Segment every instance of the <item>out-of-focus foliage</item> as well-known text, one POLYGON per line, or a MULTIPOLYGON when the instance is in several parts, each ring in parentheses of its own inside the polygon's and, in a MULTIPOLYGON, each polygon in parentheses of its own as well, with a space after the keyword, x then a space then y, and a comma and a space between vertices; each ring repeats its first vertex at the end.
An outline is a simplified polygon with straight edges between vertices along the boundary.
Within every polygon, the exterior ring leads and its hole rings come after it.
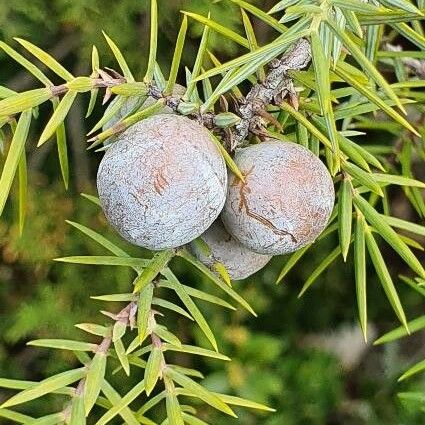
MULTIPOLYGON (((85 61, 90 56, 92 44, 106 49, 106 44, 101 32, 103 30, 119 43, 132 69, 142 72, 146 65, 146 59, 149 48, 149 19, 148 14, 149 2, 145 1, 123 0, 119 1, 109 0, 104 1, 100 0, 89 1, 81 0, 37 0, 33 1, 21 0, 12 1, 0 0, 0 39, 8 42, 14 37, 31 39, 33 43, 52 48, 64 39, 65 45, 58 47, 64 52, 72 45, 72 54, 68 62, 75 65, 80 60, 85 61)), ((179 13, 181 9, 204 15, 211 11, 212 17, 225 26, 234 30, 242 28, 237 7, 225 3, 208 0, 177 0, 168 2, 161 6, 159 17, 160 36, 159 43, 161 54, 158 59, 161 65, 168 67, 173 50, 168 47, 174 44, 180 20, 179 13)), ((209 45, 214 49, 218 48, 222 56, 236 53, 236 47, 230 43, 223 42, 223 37, 212 34, 209 45)), ((190 27, 190 41, 195 49, 195 43, 202 31, 202 24, 197 24, 190 27)), ((186 49, 185 63, 189 63, 194 50, 186 49)), ((111 60, 111 56, 103 58, 106 62, 111 60)))

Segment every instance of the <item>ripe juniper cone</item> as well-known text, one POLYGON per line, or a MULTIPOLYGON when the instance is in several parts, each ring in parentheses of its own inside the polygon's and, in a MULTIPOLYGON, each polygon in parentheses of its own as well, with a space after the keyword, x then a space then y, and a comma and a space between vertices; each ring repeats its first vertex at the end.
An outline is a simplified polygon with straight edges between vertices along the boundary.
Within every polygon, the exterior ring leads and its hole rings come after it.
POLYGON ((207 231, 199 237, 205 242, 208 247, 208 253, 197 241, 191 242, 191 250, 199 260, 209 267, 213 267, 215 263, 219 262, 224 265, 231 279, 236 280, 244 279, 261 269, 269 262, 271 256, 259 254, 252 251, 241 244, 226 231, 220 219, 217 219, 207 231))
POLYGON ((262 254, 278 255, 292 252, 314 241, 326 226, 334 205, 334 189, 331 177, 323 163, 307 149, 295 143, 278 141, 274 139, 267 139, 265 142, 237 150, 234 159, 246 179, 244 183, 235 176, 230 176, 226 203, 221 216, 227 231, 246 247, 262 254))
POLYGON ((204 232, 218 216, 224 204, 227 184, 227 175, 224 161, 206 129, 186 117, 160 114, 140 121, 122 133, 106 152, 99 166, 97 178, 97 187, 102 208, 109 222, 125 239, 137 245, 154 250, 178 247, 191 241, 204 232))

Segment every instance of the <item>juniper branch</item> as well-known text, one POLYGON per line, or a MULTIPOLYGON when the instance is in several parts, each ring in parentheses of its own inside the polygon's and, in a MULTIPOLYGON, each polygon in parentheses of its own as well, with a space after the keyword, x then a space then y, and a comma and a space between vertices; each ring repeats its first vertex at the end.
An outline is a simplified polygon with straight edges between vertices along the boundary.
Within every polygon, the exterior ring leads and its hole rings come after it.
MULTIPOLYGON (((296 71, 307 67, 311 60, 311 52, 310 45, 307 39, 302 38, 291 46, 288 52, 283 55, 280 59, 273 60, 269 65, 270 69, 264 80, 258 83, 252 87, 246 98, 237 100, 238 106, 236 114, 240 116, 241 120, 235 127, 232 132, 225 134, 227 148, 228 146, 232 151, 246 139, 250 132, 256 133, 260 133, 264 127, 263 116, 265 115, 268 105, 275 103, 279 104, 288 94, 292 96, 294 91, 292 78, 288 75, 290 71, 296 71)), ((210 129, 214 129, 214 120, 215 114, 211 112, 202 113, 198 110, 188 116, 210 129)), ((165 98, 166 105, 177 112, 181 101, 181 96, 170 96, 165 98)), ((158 100, 164 97, 161 91, 153 81, 149 91, 149 95, 158 100)))
MULTIPOLYGON (((253 86, 245 98, 235 99, 235 114, 241 119, 236 123, 226 124, 229 128, 223 131, 217 121, 218 115, 213 111, 203 111, 200 105, 190 104, 181 96, 172 94, 167 96, 154 80, 148 83, 129 83, 137 85, 130 92, 126 91, 124 96, 137 96, 140 90, 140 96, 148 96, 163 103, 177 113, 182 113, 212 131, 221 133, 226 148, 232 151, 243 143, 250 133, 261 135, 266 135, 265 126, 266 122, 274 119, 267 111, 267 107, 272 104, 280 104, 289 93, 292 103, 296 106, 297 100, 290 72, 303 69, 310 63, 311 57, 310 44, 304 37, 292 45, 288 52, 279 59, 275 59, 269 63, 269 70, 264 79, 253 86)), ((122 94, 115 88, 127 84, 127 79, 115 71, 108 68, 107 71, 99 69, 97 75, 89 77, 78 77, 74 80, 64 84, 49 87, 52 97, 62 96, 69 91, 84 92, 100 88, 105 89, 104 104, 114 92, 122 94)), ((124 131, 134 120, 120 121, 110 128, 106 134, 102 133, 88 140, 95 146, 106 138, 124 131)))
POLYGON ((293 82, 289 74, 290 71, 301 70, 309 65, 311 58, 311 51, 309 42, 305 39, 301 39, 292 45, 290 50, 279 59, 276 59, 269 64, 270 69, 264 80, 253 87, 248 94, 239 109, 239 115, 241 118, 241 123, 237 124, 233 132, 233 140, 230 145, 232 150, 243 142, 250 132, 259 133, 264 126, 262 117, 266 111, 268 105, 272 103, 280 103, 287 94, 292 95, 294 91, 293 86, 293 82))

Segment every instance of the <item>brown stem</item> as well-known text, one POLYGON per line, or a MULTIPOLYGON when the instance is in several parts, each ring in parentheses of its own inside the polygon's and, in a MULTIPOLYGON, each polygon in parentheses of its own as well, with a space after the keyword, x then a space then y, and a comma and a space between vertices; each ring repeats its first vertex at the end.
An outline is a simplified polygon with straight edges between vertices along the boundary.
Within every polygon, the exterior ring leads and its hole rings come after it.
MULTIPOLYGON (((226 145, 232 150, 241 145, 250 132, 258 133, 264 126, 263 118, 267 113, 266 109, 269 104, 276 103, 280 103, 285 96, 293 91, 293 82, 289 75, 290 71, 300 70, 308 66, 311 60, 311 51, 309 42, 303 38, 293 44, 290 50, 279 59, 274 60, 269 64, 270 69, 264 80, 254 85, 244 100, 238 100, 238 111, 235 112, 240 116, 241 120, 235 127, 231 133, 226 136, 226 145)), ((212 112, 203 113, 199 112, 195 112, 188 117, 196 120, 201 124, 210 129, 214 129, 214 118, 215 114, 212 112)), ((166 105, 177 111, 182 100, 180 96, 171 96, 165 98, 166 105)), ((161 90, 154 83, 150 86, 149 95, 156 99, 164 98, 161 90)))
POLYGON ((268 105, 276 101, 278 103, 293 89, 292 80, 289 76, 290 71, 300 70, 306 67, 310 63, 311 57, 311 51, 309 42, 305 39, 299 39, 281 59, 276 59, 269 64, 270 69, 266 76, 265 80, 253 86, 243 103, 239 109, 239 114, 242 120, 235 127, 233 134, 233 138, 231 150, 242 144, 250 132, 263 125, 262 117, 268 105))

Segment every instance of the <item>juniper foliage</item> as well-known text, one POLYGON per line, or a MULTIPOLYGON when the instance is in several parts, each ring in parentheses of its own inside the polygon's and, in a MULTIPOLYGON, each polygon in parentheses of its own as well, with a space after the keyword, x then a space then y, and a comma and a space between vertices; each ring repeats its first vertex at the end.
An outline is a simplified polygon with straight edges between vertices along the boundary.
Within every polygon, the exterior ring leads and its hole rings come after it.
MULTIPOLYGON (((425 37, 421 24, 425 7, 422 0, 415 5, 407 0, 385 0, 364 2, 360 0, 281 0, 270 11, 264 11, 243 0, 227 0, 240 9, 244 33, 239 33, 208 16, 184 11, 169 73, 164 75, 158 63, 161 52, 158 48, 158 4, 153 0, 150 4, 150 48, 144 76, 135 76, 121 50, 108 35, 103 34, 117 63, 116 70, 101 66, 97 48, 93 45, 90 75, 74 75, 49 54, 28 40, 16 39, 19 48, 0 41, 0 48, 40 82, 40 87, 19 93, 0 85, 0 134, 5 156, 0 182, 0 213, 4 208, 14 180, 19 186, 19 224, 21 231, 25 225, 27 181, 26 148, 32 122, 38 119, 38 106, 50 103, 52 112, 39 137, 38 147, 55 139, 63 183, 68 187, 69 173, 65 119, 77 97, 90 94, 88 117, 101 96, 112 105, 89 133, 90 150, 102 151, 108 147, 102 144, 135 123, 156 113, 165 105, 208 127, 231 172, 244 179, 231 157, 234 148, 269 137, 299 143, 323 158, 333 177, 338 194, 337 205, 321 240, 338 233, 339 242, 311 274, 300 291, 300 297, 314 284, 319 276, 339 257, 354 263, 359 321, 366 340, 367 334, 366 260, 370 257, 390 305, 402 326, 379 339, 377 344, 393 340, 425 327, 424 317, 409 322, 381 250, 382 242, 388 244, 410 268, 412 276, 400 280, 424 296, 425 269, 412 250, 421 246, 399 230, 425 237, 423 226, 393 216, 389 206, 389 186, 400 186, 421 220, 425 215, 425 204, 422 194, 425 184, 415 179, 411 168, 415 159, 425 160, 423 139, 425 37), (195 62, 190 70, 186 69, 186 93, 181 96, 170 95, 178 77, 190 22, 203 25, 203 30, 195 62), (246 52, 224 63, 219 62, 209 42, 212 33, 228 39, 246 52), (102 127, 120 108, 129 97, 144 99, 149 96, 156 101, 146 108, 137 106, 115 125, 103 131, 102 127), (275 30, 275 39, 261 46, 251 24, 254 18, 275 30), (369 132, 377 129, 388 132, 388 144, 369 143, 369 132), (30 53, 38 61, 31 61, 19 51, 30 53), (48 68, 49 74, 40 69, 39 61, 48 68), (409 51, 399 47, 398 43, 411 46, 409 51)), ((134 279, 127 292, 96 297, 106 305, 105 323, 84 323, 77 326, 90 335, 89 340, 42 339, 33 341, 29 345, 71 351, 82 365, 37 382, 1 379, 0 386, 20 391, 0 406, 0 415, 20 423, 81 424, 95 420, 98 425, 105 424, 118 417, 128 424, 154 424, 148 412, 160 404, 165 405, 163 424, 205 424, 198 408, 198 400, 230 416, 235 416, 234 406, 272 412, 271 408, 252 401, 214 392, 202 386, 200 372, 169 361, 170 353, 181 353, 226 361, 230 359, 220 352, 212 329, 198 306, 198 299, 226 309, 242 308, 255 315, 254 311, 232 286, 223 270, 218 276, 193 257, 187 249, 168 250, 141 257, 131 256, 119 246, 82 223, 69 222, 75 229, 105 248, 104 256, 78 255, 56 259, 61 262, 97 266, 125 267, 134 270, 134 279), (39 419, 23 415, 14 408, 49 394, 65 395, 67 400, 61 410, 39 419), (161 316, 180 315, 198 327, 205 337, 206 347, 190 345, 176 331, 161 324, 161 316), (202 273, 211 282, 211 293, 188 286, 177 278, 173 270, 174 257, 182 259, 202 273), (138 383, 125 394, 120 394, 110 383, 109 373, 140 376, 138 383), (112 309, 121 302, 120 310, 112 309)), ((315 249, 314 243, 296 252, 287 259, 277 280, 280 284, 301 258, 315 249)), ((425 369, 425 362, 420 362, 399 378, 404 379, 425 369)), ((84 195, 97 206, 99 200, 93 195, 84 195)), ((405 398, 424 397, 417 394, 401 394, 405 398)))

